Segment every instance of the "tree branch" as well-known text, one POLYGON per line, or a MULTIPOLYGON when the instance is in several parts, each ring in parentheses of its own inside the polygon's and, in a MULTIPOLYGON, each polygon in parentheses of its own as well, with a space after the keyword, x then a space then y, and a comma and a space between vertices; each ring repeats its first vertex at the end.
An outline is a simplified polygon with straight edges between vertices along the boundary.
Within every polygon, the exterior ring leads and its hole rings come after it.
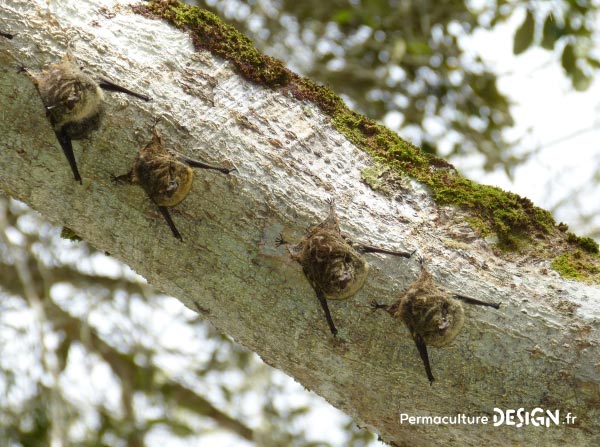
MULTIPOLYGON (((83 330, 81 321, 67 313, 50 300, 46 300, 45 304, 48 314, 53 317, 49 320, 55 323, 55 329, 64 331, 71 341, 78 341, 93 351, 98 353, 120 379, 122 387, 127 390, 127 402, 124 403, 126 408, 131 406, 133 391, 143 391, 147 393, 157 393, 175 401, 181 406, 187 408, 196 414, 213 419, 219 426, 230 431, 247 440, 253 440, 253 431, 241 422, 222 412, 206 399, 187 387, 171 381, 165 381, 158 390, 151 387, 155 382, 148 378, 157 372, 155 367, 151 366, 142 367, 134 363, 132 356, 119 352, 99 337, 94 330, 89 331, 83 330), (152 389, 148 388, 149 384, 152 389)), ((133 408, 129 408, 128 419, 134 420, 133 408)))
POLYGON ((589 443, 600 428, 600 383, 598 363, 600 292, 597 286, 564 280, 548 268, 550 256, 533 243, 528 253, 500 253, 467 224, 473 216, 455 208, 437 206, 424 187, 412 180, 378 177, 379 192, 364 183, 364 172, 378 168, 377 162, 336 130, 330 117, 313 104, 290 96, 287 89, 274 90, 242 79, 239 68, 207 51, 194 51, 190 37, 162 21, 133 14, 125 1, 54 2, 7 0, 0 7, 0 23, 19 24, 19 34, 12 40, 0 41, 1 100, 0 189, 37 209, 55 223, 67 226, 93 245, 127 263, 160 290, 177 298, 193 309, 196 300, 207 318, 218 328, 335 405, 395 445, 479 445, 589 443), (326 217, 328 197, 336 197, 342 231, 354 240, 401 251, 420 250, 437 283, 454 292, 502 304, 500 311, 467 308, 465 328, 451 345, 428 353, 437 380, 430 388, 410 334, 399 321, 368 311, 370 300, 392 304, 418 275, 418 262, 381 255, 365 255, 372 267, 364 289, 349 300, 329 303, 339 331, 337 340, 330 335, 312 288, 285 251, 274 246, 279 232, 296 241, 305 229, 326 217), (84 186, 74 182, 32 83, 19 72, 16 61, 35 71, 61 58, 70 39, 79 62, 102 76, 154 98, 150 103, 106 93, 107 113, 102 127, 91 139, 73 143, 84 186), (149 142, 155 117, 167 146, 187 156, 215 163, 227 160, 239 168, 230 176, 198 171, 191 195, 171 212, 185 242, 177 241, 140 188, 114 186, 110 177, 128 171, 139 148, 149 142), (494 415, 494 407, 505 410, 522 408, 530 411, 537 407, 577 415, 576 424, 550 428, 479 425, 409 425, 399 415, 468 416, 494 415))

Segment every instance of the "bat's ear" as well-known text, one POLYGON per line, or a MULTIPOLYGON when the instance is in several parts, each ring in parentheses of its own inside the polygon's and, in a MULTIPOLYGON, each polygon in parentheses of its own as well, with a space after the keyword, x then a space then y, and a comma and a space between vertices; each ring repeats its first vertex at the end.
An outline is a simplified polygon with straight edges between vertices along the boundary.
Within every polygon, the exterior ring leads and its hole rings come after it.
MULTIPOLYGON (((61 61, 63 63, 67 63, 76 65, 76 59, 74 53, 74 39, 69 39, 65 53, 62 58, 61 61)), ((79 67, 82 68, 84 67, 79 67)))

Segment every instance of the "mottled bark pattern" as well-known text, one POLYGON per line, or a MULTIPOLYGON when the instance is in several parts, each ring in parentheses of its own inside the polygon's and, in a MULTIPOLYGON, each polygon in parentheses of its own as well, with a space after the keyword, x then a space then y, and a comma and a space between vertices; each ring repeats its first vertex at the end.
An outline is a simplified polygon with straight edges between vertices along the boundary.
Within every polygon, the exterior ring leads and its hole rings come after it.
MULTIPOLYGON (((16 33, 12 41, 0 36, 0 101, 3 113, 0 123, 0 189, 23 201, 58 224, 70 227, 87 242, 123 261, 159 289, 196 310, 195 300, 210 323, 343 411, 390 443, 403 446, 599 445, 600 419, 599 399, 600 291, 597 285, 560 278, 534 246, 523 245, 523 253, 499 251, 468 224, 473 216, 466 210, 436 204, 428 188, 408 178, 401 188, 382 175, 380 187, 365 184, 363 173, 383 163, 356 146, 359 128, 350 140, 338 131, 337 120, 291 88, 274 89, 243 79, 235 65, 200 48, 203 40, 177 29, 167 21, 143 17, 130 9, 131 0, 0 1, 0 21, 3 31, 16 33), (399 243, 429 258, 427 268, 444 289, 503 304, 499 313, 465 306, 465 325, 450 347, 430 352, 438 377, 434 387, 424 387, 423 367, 404 324, 365 310, 372 299, 392 304, 420 274, 414 262, 389 262, 385 256, 372 256, 368 282, 354 298, 336 303, 336 316, 344 327, 344 344, 323 336, 324 325, 314 319, 315 302, 307 297, 306 278, 284 252, 272 246, 280 231, 298 232, 314 223, 307 217, 321 214, 325 196, 335 196, 339 209, 344 208, 344 235, 392 248, 399 243), (51 175, 64 169, 64 156, 45 149, 56 144, 29 80, 17 73, 16 59, 32 67, 62 57, 58 49, 76 35, 77 59, 112 79, 127 79, 127 86, 161 99, 149 104, 141 101, 107 100, 104 126, 84 152, 90 182, 83 188, 72 188, 71 177, 51 175), (148 225, 148 213, 140 213, 139 195, 121 192, 111 184, 109 174, 129 171, 149 122, 156 116, 168 123, 162 137, 189 157, 229 160, 240 168, 234 179, 199 175, 185 202, 186 244, 176 244, 160 225, 148 225), (401 415, 493 415, 493 409, 541 408, 577 415, 576 423, 547 428, 458 424, 430 425, 401 423, 401 415)), ((315 86, 304 78, 297 86, 315 86)), ((226 34, 217 45, 228 45, 226 34)))

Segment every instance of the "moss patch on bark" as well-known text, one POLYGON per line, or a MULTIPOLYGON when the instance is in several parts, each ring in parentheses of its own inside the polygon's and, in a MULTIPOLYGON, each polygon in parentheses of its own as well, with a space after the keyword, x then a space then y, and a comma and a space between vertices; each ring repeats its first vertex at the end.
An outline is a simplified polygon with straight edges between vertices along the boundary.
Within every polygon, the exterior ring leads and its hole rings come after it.
POLYGON ((382 125, 349 109, 343 101, 330 89, 298 75, 285 67, 282 62, 260 52, 247 37, 230 25, 226 24, 211 12, 173 0, 151 0, 133 7, 134 12, 149 17, 164 19, 180 29, 190 32, 195 48, 199 50, 206 50, 229 61, 245 79, 279 90, 300 100, 310 101, 331 117, 333 125, 352 142, 397 172, 400 177, 407 175, 428 186, 436 202, 441 205, 454 205, 468 210, 473 217, 470 222, 485 235, 496 234, 501 248, 510 250, 527 249, 529 242, 535 241, 536 246, 546 241, 545 251, 550 259, 558 253, 567 253, 571 256, 580 249, 590 253, 599 246, 591 239, 568 235, 558 229, 551 213, 536 206, 528 199, 492 186, 478 184, 460 175, 451 164, 444 160, 426 153, 382 125), (564 248, 548 246, 557 244, 564 248))

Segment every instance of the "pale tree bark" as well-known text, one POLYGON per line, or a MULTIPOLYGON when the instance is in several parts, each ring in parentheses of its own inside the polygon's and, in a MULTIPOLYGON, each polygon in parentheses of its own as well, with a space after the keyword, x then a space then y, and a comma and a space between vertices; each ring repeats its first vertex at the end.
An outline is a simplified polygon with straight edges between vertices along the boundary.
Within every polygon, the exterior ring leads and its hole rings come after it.
POLYGON ((392 444, 407 445, 598 445, 600 424, 600 291, 599 286, 561 279, 533 249, 522 254, 500 253, 467 225, 469 216, 456 208, 437 206, 425 187, 407 179, 396 196, 375 191, 362 181, 361 172, 377 163, 336 130, 329 118, 315 105, 243 79, 230 63, 205 51, 195 52, 189 36, 164 22, 133 13, 127 1, 96 0, 80 1, 5 0, 0 7, 0 31, 16 35, 12 40, 0 36, 0 189, 30 205, 58 225, 66 225, 88 242, 130 265, 156 288, 201 311, 212 324, 342 410, 392 444), (500 310, 468 306, 466 326, 450 347, 429 350, 436 382, 430 387, 408 330, 398 321, 368 309, 371 299, 391 304, 419 273, 417 260, 367 254, 372 270, 365 286, 353 299, 329 304, 340 332, 337 340, 332 337, 310 285, 284 249, 274 247, 278 233, 298 240, 305 229, 326 217, 328 197, 336 198, 342 230, 353 239, 392 249, 418 250, 438 283, 448 289, 502 305, 500 310), (73 143, 84 185, 74 182, 31 81, 17 69, 20 63, 34 71, 59 60, 70 40, 80 64, 129 88, 152 96, 151 103, 107 92, 107 115, 101 129, 90 139, 73 143), (150 140, 154 118, 167 145, 190 156, 212 162, 232 161, 239 170, 230 176, 199 171, 191 195, 171 213, 185 241, 177 241, 140 188, 114 185, 110 175, 127 173, 139 148, 150 140), (551 428, 478 425, 411 425, 400 416, 494 416, 494 409, 531 409, 560 410, 561 424, 569 411, 577 421, 551 428))

